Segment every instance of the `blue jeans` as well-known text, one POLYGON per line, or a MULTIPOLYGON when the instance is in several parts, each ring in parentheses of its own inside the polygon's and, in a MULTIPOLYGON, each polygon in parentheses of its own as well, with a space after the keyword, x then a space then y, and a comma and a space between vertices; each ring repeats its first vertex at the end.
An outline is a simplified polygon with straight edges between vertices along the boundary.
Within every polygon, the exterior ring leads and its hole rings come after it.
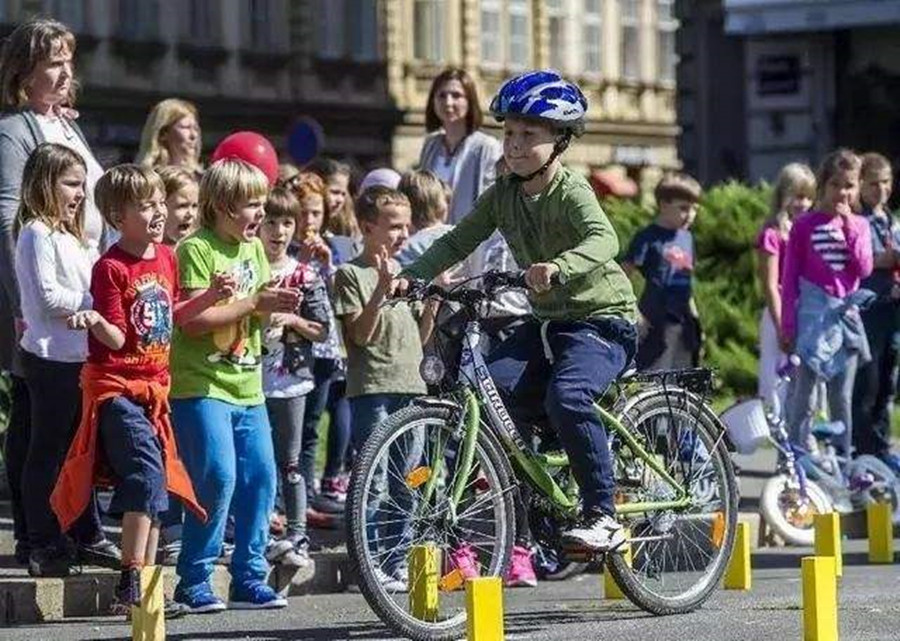
POLYGON ((604 319, 593 321, 552 321, 547 328, 547 340, 554 359, 552 363, 545 356, 539 320, 532 319, 516 328, 512 336, 491 353, 488 359, 489 370, 514 421, 523 427, 549 422, 556 432, 569 458, 574 476, 580 487, 584 513, 599 512, 613 515, 615 483, 605 427, 593 407, 593 403, 621 373, 633 357, 636 347, 636 330, 632 324, 620 319, 604 319))
POLYGON ((227 517, 231 506, 235 518, 235 546, 230 567, 233 583, 241 584, 264 580, 269 570, 265 555, 269 526, 269 517, 273 509, 276 484, 276 469, 271 430, 265 405, 241 406, 210 398, 193 398, 171 400, 173 420, 179 452, 190 476, 197 498, 208 514, 208 521, 204 525, 191 512, 186 512, 177 570, 181 590, 189 590, 208 581, 223 544, 227 517))
MULTIPOLYGON (((412 534, 409 524, 397 518, 397 511, 386 505, 382 506, 381 497, 386 491, 394 505, 408 515, 414 507, 414 495, 404 481, 406 474, 420 464, 424 446, 424 435, 421 429, 407 434, 392 443, 387 463, 380 466, 373 479, 367 513, 367 534, 373 554, 380 548, 397 551, 395 555, 390 553, 380 566, 390 574, 405 563, 405 554, 412 534), (379 523, 388 520, 388 525, 379 523), (388 476, 388 466, 392 473, 388 476)), ((374 394, 350 398, 352 421, 352 440, 355 450, 360 451, 371 434, 389 415, 408 405, 416 396, 403 394, 374 394)))

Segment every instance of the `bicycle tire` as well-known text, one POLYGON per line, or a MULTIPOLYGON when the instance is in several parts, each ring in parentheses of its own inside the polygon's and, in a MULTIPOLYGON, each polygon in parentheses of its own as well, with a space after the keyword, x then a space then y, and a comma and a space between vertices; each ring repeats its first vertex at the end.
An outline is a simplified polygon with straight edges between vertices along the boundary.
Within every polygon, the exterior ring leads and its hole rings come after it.
MULTIPOLYGON (((443 423, 446 429, 451 431, 455 428, 450 423, 452 412, 448 407, 414 404, 391 415, 373 431, 357 457, 347 498, 347 531, 348 555, 361 592, 369 605, 379 618, 396 633, 416 641, 449 641, 465 635, 466 621, 464 609, 452 619, 433 623, 418 620, 408 612, 402 611, 376 580, 373 567, 367 561, 367 545, 364 530, 359 524, 363 522, 364 497, 377 455, 396 433, 412 423, 428 421, 443 423)), ((476 447, 482 461, 491 465, 501 487, 512 487, 513 473, 507 457, 491 433, 483 426, 479 431, 476 447)), ((513 496, 508 491, 496 497, 504 503, 505 523, 498 524, 503 528, 502 546, 492 571, 482 576, 502 576, 508 566, 515 535, 513 496)))
MULTIPOLYGON (((803 528, 793 525, 784 514, 780 500, 788 480, 787 475, 783 473, 772 477, 766 481, 761 494, 759 508, 760 514, 770 528, 789 545, 798 546, 812 546, 814 542, 814 527, 803 528)), ((828 494, 813 481, 806 479, 805 484, 807 496, 816 513, 823 514, 830 512, 832 508, 832 502, 828 494)))
POLYGON ((635 402, 626 404, 620 419, 625 426, 636 425, 642 416, 651 416, 655 413, 678 411, 691 421, 698 433, 710 443, 715 444, 711 459, 720 468, 725 490, 725 520, 724 537, 714 564, 702 584, 681 596, 664 597, 651 590, 639 579, 622 554, 607 554, 606 565, 619 588, 630 601, 645 611, 659 616, 688 613, 701 607, 717 586, 726 569, 735 542, 738 505, 738 492, 733 467, 724 438, 719 438, 724 429, 718 423, 714 415, 697 396, 689 392, 669 389, 640 395, 635 402))

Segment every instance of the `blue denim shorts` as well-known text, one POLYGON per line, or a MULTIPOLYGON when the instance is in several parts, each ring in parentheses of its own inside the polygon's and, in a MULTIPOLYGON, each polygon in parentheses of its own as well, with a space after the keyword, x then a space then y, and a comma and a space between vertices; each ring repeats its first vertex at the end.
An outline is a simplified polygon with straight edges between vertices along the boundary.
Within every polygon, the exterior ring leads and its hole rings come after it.
POLYGON ((99 438, 104 449, 105 459, 115 476, 116 485, 114 496, 108 511, 111 516, 120 516, 127 512, 145 513, 155 520, 160 514, 169 508, 162 448, 144 408, 122 395, 101 403, 98 413, 99 438))

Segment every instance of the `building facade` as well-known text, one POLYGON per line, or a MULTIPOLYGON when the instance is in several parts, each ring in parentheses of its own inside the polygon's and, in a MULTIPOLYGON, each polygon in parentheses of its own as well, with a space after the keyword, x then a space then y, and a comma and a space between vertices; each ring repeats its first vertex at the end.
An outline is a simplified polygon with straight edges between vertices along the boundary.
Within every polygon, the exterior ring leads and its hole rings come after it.
MULTIPOLYGON (((82 86, 79 102, 82 126, 106 163, 133 157, 145 116, 157 100, 177 95, 198 104, 207 149, 229 131, 245 128, 263 131, 281 148, 290 125, 300 116, 312 118, 323 127, 325 153, 358 161, 363 166, 390 163, 402 170, 415 164, 424 133, 425 103, 432 78, 448 64, 463 66, 475 76, 485 106, 503 79, 531 67, 554 67, 582 85, 591 105, 586 134, 567 154, 568 162, 584 170, 614 164, 641 181, 653 181, 660 168, 676 167, 675 71, 676 67, 674 0, 0 0, 0 28, 7 31, 28 15, 51 15, 68 24, 78 36, 77 70, 82 86)), ((488 131, 500 131, 490 122, 488 131)))
POLYGON ((690 0, 682 3, 683 29, 678 33, 682 59, 679 71, 679 120, 684 132, 678 146, 686 167, 708 182, 725 178, 772 179, 783 164, 797 160, 815 164, 835 146, 848 146, 861 151, 878 150, 895 162, 900 159, 900 121, 896 107, 900 102, 900 0, 690 0))

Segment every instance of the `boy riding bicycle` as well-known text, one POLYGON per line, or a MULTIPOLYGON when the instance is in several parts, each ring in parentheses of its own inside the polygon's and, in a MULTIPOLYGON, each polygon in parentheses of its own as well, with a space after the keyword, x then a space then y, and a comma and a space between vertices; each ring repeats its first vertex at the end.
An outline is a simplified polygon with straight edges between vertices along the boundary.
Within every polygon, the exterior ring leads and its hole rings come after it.
POLYGON ((615 482, 605 429, 592 404, 629 364, 636 350, 635 298, 632 286, 615 260, 619 247, 617 236, 585 178, 561 165, 559 158, 574 137, 583 133, 587 102, 579 88, 552 71, 532 71, 506 81, 490 105, 491 114, 504 124, 504 156, 511 169, 479 198, 472 212, 403 272, 403 276, 429 280, 464 259, 497 229, 504 236, 517 263, 526 269, 526 279, 535 316, 520 327, 488 357, 489 369, 515 421, 522 426, 549 420, 567 453, 582 495, 583 522, 562 535, 565 542, 600 551, 613 550, 625 542, 625 532, 614 517, 615 482))

